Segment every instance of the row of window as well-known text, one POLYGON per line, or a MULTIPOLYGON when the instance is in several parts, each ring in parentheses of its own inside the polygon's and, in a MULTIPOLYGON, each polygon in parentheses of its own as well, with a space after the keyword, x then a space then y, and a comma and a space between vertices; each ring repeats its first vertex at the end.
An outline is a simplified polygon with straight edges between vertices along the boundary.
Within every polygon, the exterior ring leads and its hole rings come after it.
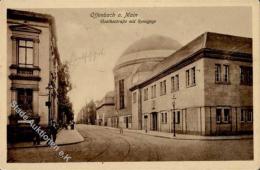
MULTIPOLYGON (((230 82, 230 70, 229 65, 223 64, 224 65, 219 64, 215 64, 215 81, 218 85, 220 83, 229 84, 230 82)), ((240 84, 243 85, 252 85, 252 67, 242 66, 240 66, 240 84)), ((186 70, 186 87, 196 86, 196 70, 194 66, 193 68, 186 70)), ((171 78, 171 92, 174 92, 179 90, 179 75, 177 74, 172 77, 171 78)), ((165 95, 167 90, 166 89, 166 80, 164 80, 160 82, 160 95, 165 95)), ((152 85, 151 88, 151 97, 152 99, 156 97, 156 85, 152 85)), ((148 88, 144 88, 144 100, 148 100, 148 88)), ((134 100, 135 104, 136 100, 134 100)))
MULTIPOLYGON (((216 122, 219 123, 229 123, 231 122, 230 109, 231 108, 217 108, 216 111, 216 122)), ((251 109, 242 109, 240 115, 240 122, 252 122, 253 120, 253 110, 251 109)))
MULTIPOLYGON (((186 71, 186 87, 196 86, 196 78, 195 67, 192 68, 187 70, 186 71)), ((178 91, 179 89, 179 75, 177 74, 172 77, 171 78, 171 92, 178 91)), ((160 95, 166 95, 167 90, 166 89, 166 80, 164 80, 160 82, 160 95)), ((151 97, 152 99, 156 97, 156 85, 152 85, 151 88, 151 97)), ((145 88, 144 91, 144 100, 148 100, 148 88, 145 88)), ((136 101, 136 95, 134 92, 133 100, 134 104, 136 101)))
MULTIPOLYGON (((215 64, 215 81, 216 83, 220 83, 229 84, 230 82, 230 70, 229 65, 223 64, 224 65, 219 64, 215 64)), ((240 66, 240 84, 243 85, 252 85, 252 67, 244 66, 240 66)))
MULTIPOLYGON (((163 123, 167 124, 167 118, 168 120, 167 116, 167 112, 163 112, 162 114, 161 112, 161 123, 163 123)), ((180 111, 176 111, 174 112, 175 116, 175 124, 179 124, 180 122, 180 111)))
MULTIPOLYGON (((216 111, 216 122, 217 124, 226 123, 231 123, 230 108, 217 108, 216 111)), ((253 120, 253 110, 251 109, 242 109, 241 111, 240 118, 240 122, 252 122, 253 120)), ((167 112, 162 112, 161 115, 161 123, 167 124, 168 120, 168 117, 167 112)), ((180 123, 181 113, 180 111, 176 111, 174 112, 175 116, 175 124, 179 124, 180 123)))

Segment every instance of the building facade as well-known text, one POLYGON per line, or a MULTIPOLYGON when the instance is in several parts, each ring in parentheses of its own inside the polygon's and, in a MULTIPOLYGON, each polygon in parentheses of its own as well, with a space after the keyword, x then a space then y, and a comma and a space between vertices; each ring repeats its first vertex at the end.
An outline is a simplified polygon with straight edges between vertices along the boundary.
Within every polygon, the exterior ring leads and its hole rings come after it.
POLYGON ((20 137, 24 139, 27 133, 32 130, 28 126, 28 122, 23 120, 11 107, 11 102, 16 101, 19 106, 19 108, 25 111, 30 120, 40 119, 40 127, 46 128, 51 120, 58 120, 57 105, 57 94, 58 82, 57 73, 60 60, 57 46, 54 20, 52 16, 48 15, 31 12, 7 9, 7 50, 8 57, 7 61, 9 66, 8 73, 8 99, 7 103, 8 107, 8 138, 12 140, 20 137))
POLYGON ((158 64, 153 70, 149 77, 141 82, 136 84, 130 88, 133 97, 132 104, 132 115, 134 123, 141 122, 141 129, 169 132, 173 132, 175 126, 176 133, 203 135, 224 135, 248 133, 253 133, 253 110, 252 65, 252 39, 248 38, 212 33, 205 33, 200 36, 177 51, 158 64))
POLYGON ((118 121, 116 118, 114 121, 114 110, 115 112, 114 103, 114 92, 112 91, 110 92, 108 92, 103 99, 99 102, 98 102, 96 110, 96 124, 104 126, 117 127, 118 127, 118 121))
POLYGON ((136 83, 146 78, 150 73, 154 66, 162 61, 163 59, 171 54, 181 47, 179 43, 171 38, 159 35, 152 35, 152 36, 145 38, 139 40, 130 45, 118 59, 114 68, 114 78, 115 92, 114 99, 115 103, 114 120, 118 119, 120 127, 125 128, 132 128, 135 120, 132 120, 132 95, 129 89, 136 83))

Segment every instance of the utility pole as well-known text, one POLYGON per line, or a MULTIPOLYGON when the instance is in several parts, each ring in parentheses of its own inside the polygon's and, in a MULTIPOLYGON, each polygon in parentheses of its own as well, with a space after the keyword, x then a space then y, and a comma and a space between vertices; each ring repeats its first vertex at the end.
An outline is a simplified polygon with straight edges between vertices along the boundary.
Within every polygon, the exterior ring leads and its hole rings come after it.
POLYGON ((48 124, 50 127, 51 123, 51 91, 53 88, 51 84, 52 83, 48 83, 48 86, 46 88, 48 91, 48 101, 46 103, 47 108, 48 106, 48 124))

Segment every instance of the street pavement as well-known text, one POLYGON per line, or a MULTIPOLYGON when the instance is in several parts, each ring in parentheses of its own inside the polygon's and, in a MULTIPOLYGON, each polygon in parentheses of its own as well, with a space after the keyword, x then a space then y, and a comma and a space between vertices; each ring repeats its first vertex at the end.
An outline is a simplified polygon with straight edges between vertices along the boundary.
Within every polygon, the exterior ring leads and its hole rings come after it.
MULTIPOLYGON (((78 143, 84 141, 84 139, 79 133, 77 130, 73 130, 67 129, 69 130, 63 129, 61 129, 57 135, 57 140, 56 138, 55 144, 60 146, 61 145, 65 145, 78 143)), ((44 147, 48 147, 47 141, 45 141, 44 140, 40 142, 40 145, 33 145, 33 142, 21 142, 13 144, 8 144, 8 148, 27 148, 44 147)))
MULTIPOLYGON (((68 161, 75 162, 87 162, 128 161, 185 161, 208 160, 253 160, 253 139, 231 140, 180 140, 159 137, 126 131, 121 135, 118 130, 98 126, 84 125, 77 125, 77 129, 84 139, 84 141, 80 143, 68 145, 60 146, 59 150, 69 154, 72 158, 68 161)), ((8 150, 8 162, 64 162, 64 160, 59 157, 57 152, 48 147, 38 147, 36 148, 16 148, 8 150)))

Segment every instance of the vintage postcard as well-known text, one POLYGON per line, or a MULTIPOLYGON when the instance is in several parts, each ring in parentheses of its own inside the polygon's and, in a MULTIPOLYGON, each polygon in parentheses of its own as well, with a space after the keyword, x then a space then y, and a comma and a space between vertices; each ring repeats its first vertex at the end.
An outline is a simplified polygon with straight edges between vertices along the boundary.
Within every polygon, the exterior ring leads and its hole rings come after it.
POLYGON ((112 1, 110 3, 103 1, 79 1, 15 2, 1 0, 1 56, 0 60, 1 92, 1 131, 3 135, 1 141, 1 162, 0 170, 46 168, 53 169, 57 167, 71 169, 191 169, 195 167, 202 169, 259 169, 259 120, 258 87, 260 82, 258 77, 259 65, 259 30, 260 22, 258 1, 209 2, 193 1, 187 2, 180 1, 140 2, 136 3, 112 1))

